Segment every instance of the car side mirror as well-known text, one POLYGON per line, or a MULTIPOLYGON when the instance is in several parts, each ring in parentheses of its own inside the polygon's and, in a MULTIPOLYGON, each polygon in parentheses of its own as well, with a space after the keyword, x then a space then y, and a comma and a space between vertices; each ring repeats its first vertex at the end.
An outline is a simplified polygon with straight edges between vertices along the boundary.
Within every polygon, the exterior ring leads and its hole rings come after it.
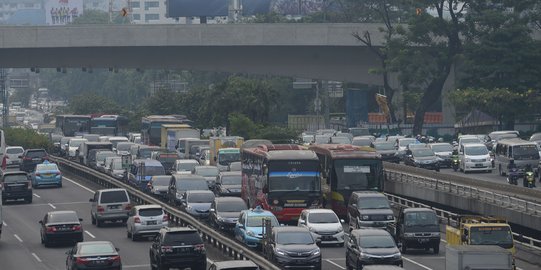
POLYGON ((351 203, 351 207, 356 208, 357 208, 357 207, 356 203, 353 203, 352 205, 351 203))
POLYGON ((215 212, 215 209, 212 208, 208 210, 211 212, 215 212))
POLYGON ((321 245, 322 241, 320 238, 317 238, 316 241, 316 245, 319 245, 317 246, 321 245))
POLYGON ((340 223, 343 224, 345 223, 345 220, 344 219, 340 219, 340 223))
POLYGON ((239 224, 238 227, 240 229, 244 229, 245 228, 243 224, 239 224))
POLYGON ((82 222, 84 220, 81 218, 79 218, 79 221, 82 222))
POLYGON ((21 155, 19 156, 17 157, 19 158, 23 158, 23 156, 21 155))
POLYGON ((43 224, 43 221, 41 220, 38 221, 39 224, 43 224))
POLYGON ((118 253, 120 250, 119 248, 115 248, 115 249, 118 253))
POLYGON ((304 220, 299 220, 299 224, 306 225, 306 221, 304 220))
POLYGON ((88 202, 94 202, 94 199, 92 198, 88 200, 90 201, 88 202))

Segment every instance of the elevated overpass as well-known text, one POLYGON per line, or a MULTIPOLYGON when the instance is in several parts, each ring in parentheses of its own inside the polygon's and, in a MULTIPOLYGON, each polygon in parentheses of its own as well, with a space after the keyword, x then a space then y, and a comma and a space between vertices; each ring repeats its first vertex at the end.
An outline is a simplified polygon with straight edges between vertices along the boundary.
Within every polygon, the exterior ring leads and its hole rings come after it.
POLYGON ((79 25, 56 27, 16 26, 0 26, 0 66, 7 68, 27 68, 31 67, 52 68, 77 68, 81 67, 100 68, 183 69, 277 75, 347 81, 377 85, 381 84, 380 76, 369 74, 369 69, 379 66, 379 61, 364 45, 353 37, 352 33, 370 31, 373 44, 382 45, 383 36, 378 29, 382 24, 293 24, 235 24, 213 25, 79 25))

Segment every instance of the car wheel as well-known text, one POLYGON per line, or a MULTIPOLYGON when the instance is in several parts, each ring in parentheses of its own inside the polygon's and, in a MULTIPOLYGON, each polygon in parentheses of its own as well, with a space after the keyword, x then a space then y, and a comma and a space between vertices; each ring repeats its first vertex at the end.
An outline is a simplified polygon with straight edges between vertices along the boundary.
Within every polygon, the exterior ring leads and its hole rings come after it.
POLYGON ((96 221, 95 217, 91 214, 91 223, 92 225, 96 225, 96 221))
POLYGON ((98 227, 102 227, 103 223, 104 222, 97 219, 96 220, 96 226, 98 227))
POLYGON ((136 233, 131 233, 131 240, 135 242, 136 241, 138 240, 138 237, 136 233))
POLYGON ((435 254, 439 254, 439 244, 435 244, 437 245, 434 245, 433 249, 433 253, 435 254))
POLYGON ((32 195, 31 197, 26 198, 25 201, 26 202, 28 203, 32 203, 33 199, 32 195))
POLYGON ((127 229, 127 238, 131 238, 132 236, 132 235, 127 229))

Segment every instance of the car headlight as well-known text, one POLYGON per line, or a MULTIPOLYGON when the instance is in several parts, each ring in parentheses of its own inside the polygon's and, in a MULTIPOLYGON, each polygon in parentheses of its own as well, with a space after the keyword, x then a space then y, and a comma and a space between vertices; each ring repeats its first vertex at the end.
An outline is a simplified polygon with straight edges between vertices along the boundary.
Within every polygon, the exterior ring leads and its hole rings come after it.
POLYGON ((336 232, 343 232, 344 230, 342 226, 341 225, 338 227, 338 231, 336 232))
POLYGON ((285 251, 282 250, 277 248, 276 250, 275 248, 275 252, 280 255, 286 255, 285 251))
POLYGON ((434 237, 440 237, 440 232, 435 232, 431 233, 431 236, 434 237))
POLYGON ((246 234, 249 236, 255 237, 255 233, 252 231, 248 230, 247 232, 246 230, 246 234))
POLYGON ((362 218, 362 220, 369 220, 369 216, 368 215, 364 215, 360 218, 362 218))
POLYGON ((192 208, 189 204, 186 208, 188 210, 192 210, 192 208))
POLYGON ((467 158, 465 158, 465 162, 471 162, 471 159, 467 158))
POLYGON ((222 217, 218 217, 217 220, 220 222, 224 222, 224 219, 222 217))
POLYGON ((394 255, 393 253, 393 258, 396 259, 400 259, 401 257, 401 253, 395 253, 394 255))
POLYGON ((413 233, 404 233, 404 236, 407 237, 413 237, 416 235, 413 233))
POLYGON ((320 249, 318 248, 312 251, 312 255, 319 255, 320 253, 320 249))
POLYGON ((360 257, 363 258, 370 258, 371 256, 369 254, 362 252, 360 252, 360 257))
POLYGON ((394 216, 392 215, 387 215, 386 219, 387 217, 387 220, 393 220, 394 218, 394 216))

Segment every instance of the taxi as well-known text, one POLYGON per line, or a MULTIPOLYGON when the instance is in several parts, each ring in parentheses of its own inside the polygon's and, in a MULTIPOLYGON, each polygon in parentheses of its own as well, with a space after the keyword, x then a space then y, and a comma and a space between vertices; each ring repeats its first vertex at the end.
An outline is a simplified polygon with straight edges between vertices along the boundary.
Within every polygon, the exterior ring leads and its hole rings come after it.
POLYGON ((245 210, 242 211, 235 225, 234 234, 236 239, 250 247, 260 247, 263 236, 263 219, 270 219, 272 227, 279 226, 279 222, 273 213, 269 211, 263 210, 259 205, 255 209, 245 210))
POLYGON ((32 186, 35 188, 43 186, 55 186, 62 187, 62 174, 59 169, 57 165, 46 160, 42 163, 36 165, 36 169, 32 174, 32 186))

